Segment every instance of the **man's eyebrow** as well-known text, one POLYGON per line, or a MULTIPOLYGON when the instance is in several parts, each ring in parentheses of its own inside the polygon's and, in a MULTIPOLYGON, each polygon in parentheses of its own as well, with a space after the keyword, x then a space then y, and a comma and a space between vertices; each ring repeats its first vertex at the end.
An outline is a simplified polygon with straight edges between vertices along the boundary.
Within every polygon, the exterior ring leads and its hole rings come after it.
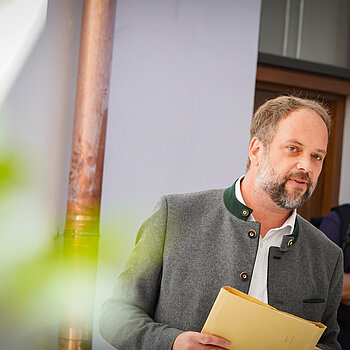
MULTIPOLYGON (((291 139, 286 141, 288 142, 286 143, 293 143, 298 145, 302 147, 304 147, 304 144, 303 144, 299 141, 295 139, 291 139)), ((316 149, 316 152, 321 153, 325 155, 327 153, 326 150, 322 149, 316 149)))

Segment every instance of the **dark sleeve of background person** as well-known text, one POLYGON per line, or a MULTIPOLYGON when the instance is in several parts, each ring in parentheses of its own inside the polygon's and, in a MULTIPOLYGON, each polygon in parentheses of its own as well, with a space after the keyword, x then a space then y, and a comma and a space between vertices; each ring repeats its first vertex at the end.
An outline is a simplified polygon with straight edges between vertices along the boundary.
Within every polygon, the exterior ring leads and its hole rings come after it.
POLYGON ((332 210, 324 217, 322 221, 320 226, 320 230, 324 232, 327 236, 330 239, 339 246, 340 246, 340 234, 341 224, 339 215, 334 211, 332 210))

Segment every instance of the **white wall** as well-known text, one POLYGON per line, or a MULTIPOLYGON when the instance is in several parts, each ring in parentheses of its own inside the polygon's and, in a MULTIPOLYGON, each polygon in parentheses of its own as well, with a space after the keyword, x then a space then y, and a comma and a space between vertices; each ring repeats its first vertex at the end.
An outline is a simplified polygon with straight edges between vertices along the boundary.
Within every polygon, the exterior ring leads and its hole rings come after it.
POLYGON ((344 125, 343 143, 342 158, 341 178, 340 181, 339 204, 350 203, 350 183, 349 179, 350 169, 350 97, 347 97, 346 104, 345 118, 344 125))
POLYGON ((259 10, 260 0, 245 2, 225 0, 149 1, 131 0, 119 0, 117 4, 117 22, 113 60, 103 195, 103 213, 107 215, 120 206, 149 211, 159 195, 170 192, 195 191, 212 187, 228 186, 244 171, 247 154, 249 125, 252 113, 256 71, 259 10))

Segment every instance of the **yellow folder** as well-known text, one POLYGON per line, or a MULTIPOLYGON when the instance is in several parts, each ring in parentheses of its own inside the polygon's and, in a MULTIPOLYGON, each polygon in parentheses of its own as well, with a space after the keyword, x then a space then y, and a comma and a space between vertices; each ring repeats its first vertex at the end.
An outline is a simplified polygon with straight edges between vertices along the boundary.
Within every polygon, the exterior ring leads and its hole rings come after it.
POLYGON ((320 323, 308 321, 298 317, 278 310, 242 292, 230 287, 222 287, 203 327, 202 332, 219 336, 228 340, 232 343, 228 349, 237 350, 304 350, 313 350, 327 326, 320 323))

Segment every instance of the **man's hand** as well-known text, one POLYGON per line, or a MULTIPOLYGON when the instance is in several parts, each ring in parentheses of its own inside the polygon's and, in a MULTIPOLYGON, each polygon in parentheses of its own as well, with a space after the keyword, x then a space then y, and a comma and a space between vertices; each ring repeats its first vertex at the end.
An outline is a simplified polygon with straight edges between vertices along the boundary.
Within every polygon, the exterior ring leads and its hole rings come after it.
POLYGON ((316 347, 315 346, 314 350, 322 350, 320 348, 316 347))
POLYGON ((217 336, 195 332, 188 331, 179 334, 176 338, 173 345, 172 350, 203 350, 208 349, 212 350, 217 349, 226 349, 230 345, 230 341, 217 336))

